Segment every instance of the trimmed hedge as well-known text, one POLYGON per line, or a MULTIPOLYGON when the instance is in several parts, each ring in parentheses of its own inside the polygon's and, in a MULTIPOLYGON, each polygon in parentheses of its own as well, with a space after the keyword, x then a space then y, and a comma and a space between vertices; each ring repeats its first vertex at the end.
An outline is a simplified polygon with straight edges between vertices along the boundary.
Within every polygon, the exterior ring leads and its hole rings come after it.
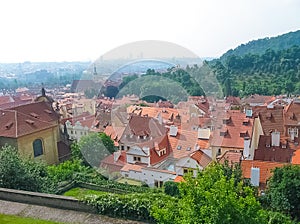
POLYGON ((81 200, 88 204, 95 206, 97 209, 99 214, 122 218, 137 220, 152 222, 155 222, 151 214, 151 208, 154 203, 162 203, 166 200, 175 200, 174 198, 164 194, 165 193, 149 193, 135 194, 121 195, 108 193, 100 196, 92 195, 87 196, 81 200))

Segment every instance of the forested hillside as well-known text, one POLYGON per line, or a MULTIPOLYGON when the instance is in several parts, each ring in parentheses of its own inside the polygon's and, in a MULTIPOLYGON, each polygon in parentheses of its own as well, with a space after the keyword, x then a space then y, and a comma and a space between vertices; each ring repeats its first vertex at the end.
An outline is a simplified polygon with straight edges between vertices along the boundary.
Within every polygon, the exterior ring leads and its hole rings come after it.
POLYGON ((271 49, 275 51, 287 49, 295 45, 300 45, 300 29, 299 31, 291 32, 275 37, 260 39, 251 41, 246 44, 242 44, 233 50, 231 49, 221 56, 221 60, 223 61, 227 59, 228 57, 233 55, 238 56, 243 56, 247 54, 256 54, 260 55, 264 54, 267 49, 271 49))
POLYGON ((266 50, 263 54, 247 54, 243 56, 232 55, 228 57, 223 62, 221 59, 212 61, 209 65, 215 73, 218 80, 222 86, 224 95, 247 96, 255 93, 265 95, 292 94, 300 94, 300 45, 291 47, 287 49, 275 51, 276 50, 270 49, 266 50))

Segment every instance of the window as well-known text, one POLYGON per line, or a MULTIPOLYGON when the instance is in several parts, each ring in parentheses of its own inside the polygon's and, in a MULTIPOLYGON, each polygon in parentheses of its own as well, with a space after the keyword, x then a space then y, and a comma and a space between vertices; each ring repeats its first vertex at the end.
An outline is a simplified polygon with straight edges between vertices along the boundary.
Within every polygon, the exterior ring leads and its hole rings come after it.
POLYGON ((33 143, 34 157, 35 157, 39 156, 43 154, 43 144, 41 139, 36 139, 36 141, 35 139, 33 143))
POLYGON ((292 133, 294 133, 294 137, 298 137, 298 128, 294 127, 296 128, 288 128, 288 133, 290 137, 292 133))
POLYGON ((136 161, 140 162, 141 161, 141 157, 138 157, 134 156, 133 160, 136 161))

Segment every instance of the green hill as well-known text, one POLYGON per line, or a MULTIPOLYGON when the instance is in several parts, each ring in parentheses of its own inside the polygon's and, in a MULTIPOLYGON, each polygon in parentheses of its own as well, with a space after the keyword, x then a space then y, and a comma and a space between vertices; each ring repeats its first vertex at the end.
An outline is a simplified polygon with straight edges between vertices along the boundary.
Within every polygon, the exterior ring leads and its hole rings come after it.
POLYGON ((209 64, 214 72, 223 89, 223 94, 226 96, 230 95, 241 96, 241 97, 253 94, 269 95, 290 94, 300 94, 300 45, 295 45, 287 49, 279 50, 268 49, 262 54, 247 54, 242 56, 230 55, 224 60, 215 60, 209 64))
POLYGON ((228 51, 224 54, 221 57, 222 62, 223 61, 227 59, 228 57, 233 55, 238 56, 243 56, 247 54, 255 54, 260 55, 264 54, 267 49, 271 49, 275 51, 287 49, 295 45, 296 45, 300 46, 300 30, 297 31, 288 33, 274 37, 267 37, 263 39, 254 40, 249 42, 245 44, 242 44, 236 48, 228 51))

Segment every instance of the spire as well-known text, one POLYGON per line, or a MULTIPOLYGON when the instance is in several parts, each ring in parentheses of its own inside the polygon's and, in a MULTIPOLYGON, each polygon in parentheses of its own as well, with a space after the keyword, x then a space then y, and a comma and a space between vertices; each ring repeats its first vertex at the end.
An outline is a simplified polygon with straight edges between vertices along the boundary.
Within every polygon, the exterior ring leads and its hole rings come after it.
POLYGON ((42 90, 42 96, 45 97, 46 96, 46 92, 43 86, 41 92, 42 90))

